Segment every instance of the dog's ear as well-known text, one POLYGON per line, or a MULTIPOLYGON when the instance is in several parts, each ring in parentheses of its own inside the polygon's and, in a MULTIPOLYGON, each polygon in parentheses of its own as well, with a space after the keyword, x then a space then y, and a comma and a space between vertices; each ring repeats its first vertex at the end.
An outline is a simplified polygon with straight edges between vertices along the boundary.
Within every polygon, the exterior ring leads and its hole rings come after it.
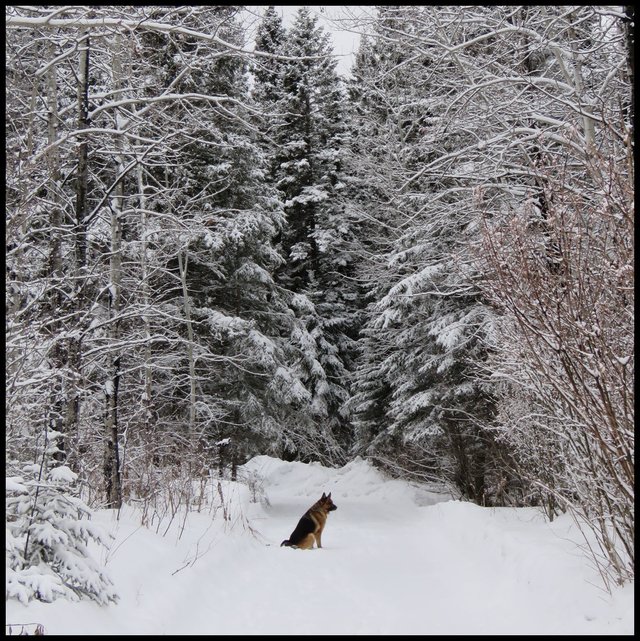
POLYGON ((327 498, 331 498, 331 491, 327 496, 327 498))
POLYGON ((321 498, 322 499, 323 499, 327 498, 324 492, 323 493, 323 494, 321 498))

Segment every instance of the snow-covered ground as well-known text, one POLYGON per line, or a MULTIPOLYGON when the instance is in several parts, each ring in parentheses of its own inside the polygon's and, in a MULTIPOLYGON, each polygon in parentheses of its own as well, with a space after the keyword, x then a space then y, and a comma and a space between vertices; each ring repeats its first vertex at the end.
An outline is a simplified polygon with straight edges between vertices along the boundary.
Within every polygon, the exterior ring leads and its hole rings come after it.
POLYGON ((484 508, 438 496, 419 486, 385 478, 364 461, 357 460, 340 469, 282 461, 261 455, 242 468, 243 476, 253 478, 251 485, 223 482, 224 507, 215 486, 207 509, 172 523, 164 537, 165 522, 160 529, 140 527, 139 512, 127 506, 117 521, 114 512, 101 511, 94 517, 116 536, 110 551, 102 554, 120 595, 120 603, 103 608, 90 602, 20 603, 12 599, 7 602, 6 624, 41 623, 47 634, 155 634, 576 634, 634 634, 633 584, 615 589, 611 596, 602 589, 598 574, 577 548, 582 539, 568 516, 548 524, 534 509, 484 508), (325 491, 330 492, 339 510, 330 513, 320 549, 307 551, 278 547, 289 536, 303 512, 325 491))

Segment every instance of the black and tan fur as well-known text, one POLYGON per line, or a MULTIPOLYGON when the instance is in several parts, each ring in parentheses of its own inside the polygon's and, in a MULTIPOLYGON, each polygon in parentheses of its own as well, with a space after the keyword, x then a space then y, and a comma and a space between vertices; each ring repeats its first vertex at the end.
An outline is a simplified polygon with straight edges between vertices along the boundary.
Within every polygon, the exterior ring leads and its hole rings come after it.
POLYGON ((288 540, 284 540, 280 546, 288 546, 303 549, 312 549, 315 540, 318 548, 322 548, 321 541, 321 536, 325 526, 327 518, 329 512, 337 509, 331 498, 331 492, 326 496, 324 492, 322 497, 304 513, 288 540))

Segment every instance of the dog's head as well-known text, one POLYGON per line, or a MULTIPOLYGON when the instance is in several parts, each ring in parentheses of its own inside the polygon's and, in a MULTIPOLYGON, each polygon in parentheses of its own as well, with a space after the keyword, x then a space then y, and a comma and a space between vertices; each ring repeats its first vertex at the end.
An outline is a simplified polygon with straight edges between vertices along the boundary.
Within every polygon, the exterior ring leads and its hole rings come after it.
POLYGON ((319 502, 322 508, 327 511, 333 511, 337 509, 337 506, 333 502, 331 498, 331 492, 327 495, 323 494, 319 502))

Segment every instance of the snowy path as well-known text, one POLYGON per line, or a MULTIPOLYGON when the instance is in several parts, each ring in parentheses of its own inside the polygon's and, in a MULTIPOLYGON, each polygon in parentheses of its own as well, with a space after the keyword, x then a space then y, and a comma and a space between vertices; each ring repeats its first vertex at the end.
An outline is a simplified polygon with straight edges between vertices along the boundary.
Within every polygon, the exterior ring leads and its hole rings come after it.
MULTIPOLYGON (((548 524, 532 509, 485 509, 466 503, 448 501, 399 481, 387 481, 361 460, 336 470, 257 456, 247 467, 261 476, 263 502, 250 502, 247 487, 229 484, 227 494, 234 529, 225 533, 222 519, 205 514, 190 514, 183 536, 161 536, 140 527, 132 515, 123 515, 116 531, 117 541, 107 566, 122 596, 119 605, 103 609, 91 603, 30 604, 27 609, 12 601, 8 603, 7 622, 36 621, 43 623, 48 634, 571 634, 631 634, 633 630, 633 585, 617 590, 611 598, 595 585, 597 575, 566 536, 577 537, 568 518, 548 524), (291 532, 300 516, 325 491, 331 491, 338 510, 330 514, 323 538, 323 549, 306 551, 278 547, 291 532), (249 534, 247 523, 258 535, 249 534)), ((114 526, 111 515, 103 514, 104 524, 114 526)))
POLYGON ((322 485, 324 468, 317 469, 317 480, 308 471, 275 467, 266 491, 271 503, 260 529, 275 546, 290 533, 300 516, 317 498, 309 489, 331 491, 338 510, 330 514, 321 550, 304 551, 281 548, 268 558, 265 609, 287 612, 291 632, 318 633, 318 617, 326 619, 321 630, 327 633, 414 634, 508 634, 597 633, 619 622, 615 616, 627 617, 625 612, 610 614, 598 590, 584 582, 593 577, 572 542, 560 540, 564 527, 554 533, 535 510, 484 509, 468 503, 446 501, 397 481, 380 484, 377 474, 354 465, 332 474, 322 485), (296 487, 301 498, 291 499, 296 487))

